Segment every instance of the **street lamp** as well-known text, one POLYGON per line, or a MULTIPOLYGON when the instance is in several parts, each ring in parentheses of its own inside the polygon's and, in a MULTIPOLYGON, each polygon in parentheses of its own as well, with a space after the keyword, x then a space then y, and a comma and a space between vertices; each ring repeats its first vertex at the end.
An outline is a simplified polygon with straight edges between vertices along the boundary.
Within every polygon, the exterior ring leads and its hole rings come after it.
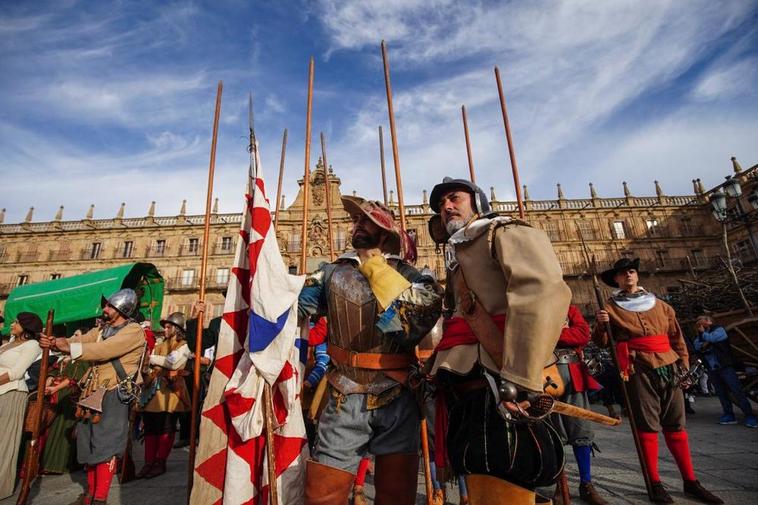
POLYGON ((754 210, 758 210, 758 189, 754 189, 748 196, 748 201, 754 210))
MULTIPOLYGON (((752 317, 753 315, 752 310, 742 290, 732 263, 731 252, 728 245, 727 226, 727 195, 737 199, 738 210, 741 217, 744 213, 739 203, 739 198, 742 194, 742 189, 736 177, 727 176, 723 187, 712 193, 709 199, 713 209, 713 215, 722 224, 722 237, 724 249, 727 257, 726 265, 732 279, 747 313, 752 317)), ((758 203, 758 196, 754 190, 749 197, 755 197, 756 203, 749 199, 754 209, 758 203)))

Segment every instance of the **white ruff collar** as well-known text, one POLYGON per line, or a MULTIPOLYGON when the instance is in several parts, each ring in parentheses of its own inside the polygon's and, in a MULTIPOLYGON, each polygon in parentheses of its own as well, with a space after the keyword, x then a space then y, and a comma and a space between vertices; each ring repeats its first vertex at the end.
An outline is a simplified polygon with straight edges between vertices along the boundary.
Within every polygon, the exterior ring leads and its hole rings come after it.
POLYGON ((612 298, 613 302, 622 309, 633 312, 644 312, 652 309, 655 305, 657 299, 654 294, 647 292, 643 287, 639 286, 641 290, 633 294, 626 293, 621 290, 614 290, 612 298))
POLYGON ((464 227, 455 232, 448 240, 448 244, 454 247, 457 244, 470 241, 478 237, 489 229, 491 224, 496 222, 501 223, 507 223, 513 220, 509 217, 501 216, 497 216, 492 218, 482 218, 474 220, 464 227))

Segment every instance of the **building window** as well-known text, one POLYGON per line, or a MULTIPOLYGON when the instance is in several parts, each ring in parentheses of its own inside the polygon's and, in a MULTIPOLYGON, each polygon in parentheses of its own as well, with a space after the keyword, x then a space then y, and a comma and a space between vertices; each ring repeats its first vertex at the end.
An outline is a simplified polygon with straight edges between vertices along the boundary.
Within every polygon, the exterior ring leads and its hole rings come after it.
POLYGON ((229 268, 218 268, 216 274, 216 283, 219 285, 227 285, 229 281, 229 276, 230 272, 229 268))
POLYGON ((156 255, 164 255, 166 250, 166 240, 164 239, 157 239, 155 243, 155 251, 156 255))
POLYGON ((290 265, 288 268, 288 273, 293 275, 297 275, 298 273, 298 267, 294 265, 290 265))
POLYGON ((620 240, 626 239, 625 225, 624 221, 613 221, 613 233, 615 239, 622 239, 620 240))
POLYGON ((226 237, 222 237, 221 240, 221 250, 225 252, 231 252, 233 247, 233 242, 232 237, 228 236, 226 237))
POLYGON ((693 231, 692 222, 689 217, 684 217, 680 219, 681 234, 686 236, 693 235, 693 231))
POLYGON ((630 259, 632 259, 636 256, 634 256, 634 252, 630 250, 623 250, 625 251, 621 251, 621 253, 622 257, 630 259))
POLYGON ((656 250, 655 253, 656 259, 656 263, 658 268, 663 268, 668 264, 669 260, 669 255, 667 250, 656 250))
POLYGON ((649 236, 658 236, 660 231, 659 224, 657 219, 652 218, 646 220, 646 225, 647 231, 649 236))
POLYGON ((586 221, 580 220, 582 221, 578 221, 578 228, 581 234, 584 239, 595 240, 595 231, 590 221, 586 221))
POLYGON ((694 266, 706 266, 706 259, 704 253, 702 249, 696 249, 691 251, 692 258, 692 262, 694 266))
POLYGON ((558 223, 554 222, 546 222, 543 229, 547 234, 550 240, 553 242, 561 241, 561 237, 559 228, 558 223))
POLYGON ((58 273, 53 273, 51 274, 50 275, 50 280, 56 280, 62 278, 62 274, 58 273))
POLYGON ((299 233, 292 233, 289 238, 288 245, 288 251, 293 252, 299 252, 301 248, 301 241, 299 233))
POLYGON ((199 239, 197 238, 190 238, 188 241, 188 253, 193 254, 197 254, 199 249, 199 239))
POLYGON ((16 286, 22 286, 28 284, 29 278, 30 277, 26 274, 20 274, 17 279, 16 286))
POLYGON ((122 258, 131 258, 133 253, 133 248, 134 244, 133 241, 126 241, 123 243, 122 254, 122 258))
POLYGON ((98 259, 100 255, 101 249, 102 244, 99 242, 95 242, 91 244, 91 245, 89 253, 89 259, 98 259))
POLYGON ((183 270, 182 274, 181 281, 182 286, 190 286, 192 285, 194 281, 195 271, 190 269, 186 269, 188 270, 183 270))
POLYGON ((734 253, 738 255, 741 258, 745 260, 753 258, 753 251, 752 246, 749 240, 743 240, 735 243, 733 247, 734 253))

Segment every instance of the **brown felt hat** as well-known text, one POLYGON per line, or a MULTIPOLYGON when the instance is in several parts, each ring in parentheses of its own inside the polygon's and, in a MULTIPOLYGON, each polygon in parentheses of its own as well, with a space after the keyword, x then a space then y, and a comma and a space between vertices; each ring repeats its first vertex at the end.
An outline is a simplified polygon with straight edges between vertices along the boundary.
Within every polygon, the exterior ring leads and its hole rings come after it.
POLYGON ((393 254, 400 254, 402 241, 400 230, 395 221, 394 213, 382 203, 377 201, 369 200, 360 197, 346 196, 342 196, 342 202, 345 209, 351 217, 362 214, 364 214, 383 230, 389 232, 390 236, 386 244, 386 252, 393 254))

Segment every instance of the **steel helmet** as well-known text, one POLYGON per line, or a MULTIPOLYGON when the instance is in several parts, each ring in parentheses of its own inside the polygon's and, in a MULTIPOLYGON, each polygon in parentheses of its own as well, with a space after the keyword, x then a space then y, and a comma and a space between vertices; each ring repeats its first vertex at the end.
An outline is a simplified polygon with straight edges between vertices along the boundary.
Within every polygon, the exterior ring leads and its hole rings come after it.
POLYGON ((182 333, 186 333, 186 318, 183 312, 175 312, 168 315, 165 319, 161 319, 160 322, 161 326, 163 326, 167 323, 171 324, 178 328, 182 333))
POLYGON ((481 215, 486 215, 491 213, 491 208, 488 200, 484 192, 480 187, 468 180, 464 179, 455 179, 448 177, 444 177, 442 182, 434 186, 430 198, 430 206, 435 213, 440 213, 439 201, 444 193, 456 189, 461 189, 471 194, 474 210, 481 215))
POLYGON ((125 288, 115 292, 106 299, 103 295, 101 302, 101 307, 105 307, 106 304, 109 304, 125 317, 130 319, 135 317, 139 302, 138 296, 134 290, 129 288, 125 288))

